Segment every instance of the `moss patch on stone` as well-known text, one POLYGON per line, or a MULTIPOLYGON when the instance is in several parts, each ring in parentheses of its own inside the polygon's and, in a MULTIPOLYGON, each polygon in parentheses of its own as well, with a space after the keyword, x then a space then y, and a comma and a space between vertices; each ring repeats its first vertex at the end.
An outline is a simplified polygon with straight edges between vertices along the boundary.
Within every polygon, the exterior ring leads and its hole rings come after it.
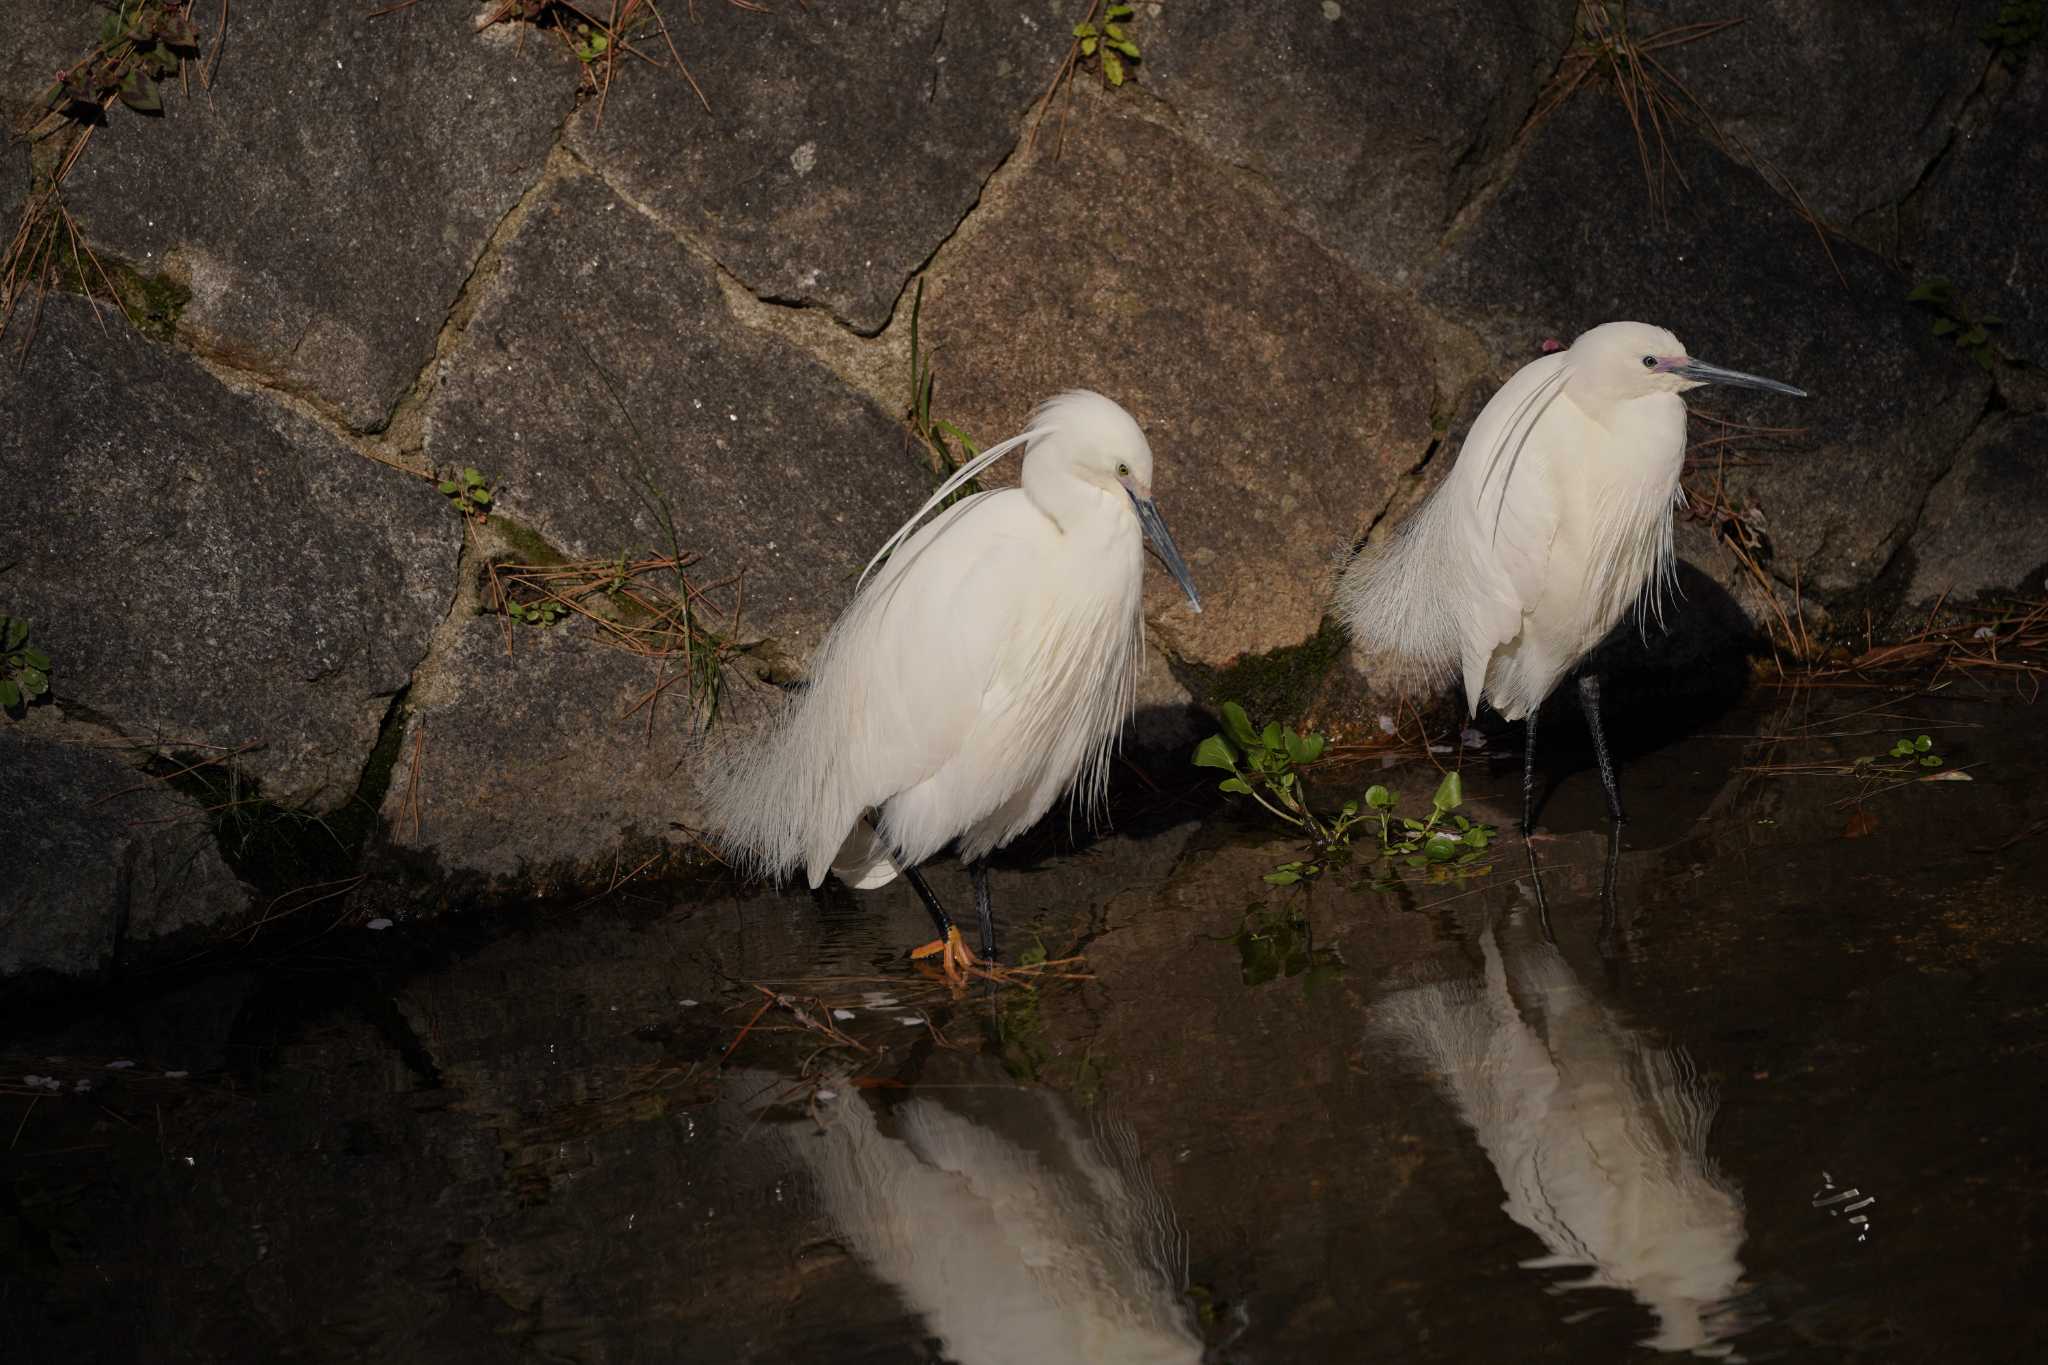
POLYGON ((1225 701, 1236 701, 1261 724, 1272 721, 1290 725, 1304 719, 1326 679, 1342 657, 1347 639, 1341 625, 1326 616, 1315 634, 1301 643, 1258 654, 1246 654, 1219 668, 1190 663, 1175 663, 1175 674, 1201 704, 1212 709, 1225 701))

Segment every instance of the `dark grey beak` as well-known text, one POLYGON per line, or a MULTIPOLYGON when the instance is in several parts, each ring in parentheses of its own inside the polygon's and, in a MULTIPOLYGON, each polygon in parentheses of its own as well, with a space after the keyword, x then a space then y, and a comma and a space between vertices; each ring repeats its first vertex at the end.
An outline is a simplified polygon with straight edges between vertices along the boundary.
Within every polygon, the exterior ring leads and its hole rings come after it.
POLYGON ((1788 384, 1689 358, 1683 362, 1670 366, 1667 372, 1679 377, 1697 382, 1751 388, 1798 397, 1808 397, 1806 391, 1788 384))
POLYGON ((1202 609, 1199 597, 1187 565, 1180 554, 1154 501, 1129 493, 1145 535, 1167 569, 1185 593, 1194 611, 1199 614, 1202 609))

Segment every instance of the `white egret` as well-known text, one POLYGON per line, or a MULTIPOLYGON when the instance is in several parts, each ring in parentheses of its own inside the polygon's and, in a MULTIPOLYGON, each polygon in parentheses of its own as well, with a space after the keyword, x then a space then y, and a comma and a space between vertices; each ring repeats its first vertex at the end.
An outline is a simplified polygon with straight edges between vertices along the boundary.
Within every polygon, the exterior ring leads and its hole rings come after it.
MULTIPOLYGON (((935 1097, 914 1092, 880 1114, 856 1088, 837 1083, 833 1100, 815 1105, 820 1122, 769 1123, 768 1129, 808 1168, 824 1211, 859 1259, 922 1316, 947 1358, 968 1365, 1038 1365, 1042 1362, 1095 1362, 1099 1365, 1196 1365, 1204 1350, 1186 1298, 1186 1245, 1172 1210, 1148 1179, 1128 1125, 1100 1121, 1085 1131, 1055 1096, 1042 1090, 983 1082, 972 1087, 979 1112, 973 1118, 935 1097)), ((787 1084, 754 1071, 733 1078, 740 1094, 771 1101, 787 1084)), ((729 1100, 730 1123, 751 1132, 760 1119, 729 1100)))
MULTIPOLYGON (((1541 703, 1631 608, 1659 613, 1676 568, 1672 520, 1686 442, 1685 391, 1715 382, 1805 397, 1798 387, 1694 360, 1671 332, 1641 323, 1611 322, 1582 333, 1570 346, 1526 365, 1495 394, 1475 421, 1449 477, 1392 538, 1361 553, 1340 579, 1335 605, 1355 638, 1443 680, 1460 668, 1470 714, 1484 697, 1506 718, 1526 725, 1522 827, 1526 833, 1534 821, 1536 724, 1541 703)), ((1598 675, 1579 674, 1578 687, 1613 820, 1623 820, 1617 782, 1601 722, 1598 675)))
POLYGON ((1110 757, 1133 706, 1143 647, 1141 592, 1146 537, 1198 612, 1199 595, 1152 497, 1153 458, 1143 431, 1124 409, 1097 393, 1072 390, 1041 405, 1027 430, 963 465, 877 552, 853 601, 828 634, 813 661, 808 688, 789 702, 774 736, 708 769, 704 797, 714 831, 751 870, 780 878, 801 867, 815 889, 830 871, 860 890, 906 875, 936 923, 949 974, 973 959, 916 866, 952 843, 972 873, 984 956, 995 952, 986 856, 1027 830, 1068 790, 1092 813, 1105 797, 1110 757), (1022 445, 1021 485, 966 497, 919 525, 980 471, 1022 445))

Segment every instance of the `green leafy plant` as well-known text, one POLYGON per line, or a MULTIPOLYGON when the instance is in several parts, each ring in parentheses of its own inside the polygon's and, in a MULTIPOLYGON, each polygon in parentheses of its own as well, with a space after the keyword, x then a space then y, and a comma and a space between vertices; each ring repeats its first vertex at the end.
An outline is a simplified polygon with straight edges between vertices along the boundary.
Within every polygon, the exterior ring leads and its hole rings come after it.
POLYGON ((19 713, 29 702, 48 695, 52 661, 46 653, 29 643, 31 624, 28 620, 0 613, 0 709, 19 713))
POLYGON ((181 0, 119 0, 102 19, 96 46, 87 55, 60 72, 41 100, 49 110, 75 117, 98 118, 116 99, 140 113, 162 112, 161 80, 176 75, 185 59, 199 55, 199 32, 181 0))
POLYGON ((1462 780, 1457 771, 1446 772, 1433 796, 1431 812, 1422 820, 1397 816, 1398 798, 1384 786, 1370 787, 1363 800, 1346 800, 1328 819, 1310 807, 1297 767, 1315 762, 1326 749, 1323 735, 1303 735, 1274 723, 1256 729, 1240 704, 1226 701, 1222 708, 1225 731, 1201 741, 1192 759, 1195 766, 1228 772, 1218 787, 1226 793, 1247 796, 1305 836, 1309 846, 1304 857, 1281 864, 1265 875, 1265 881, 1280 887, 1319 877, 1331 866, 1349 859, 1353 835, 1360 824, 1377 823, 1379 858, 1439 876, 1486 870, 1478 864, 1498 830, 1455 813, 1463 803, 1462 780))
POLYGON ((1101 28, 1088 19, 1076 24, 1072 31, 1079 44, 1079 64, 1085 64, 1090 58, 1097 59, 1103 79, 1109 86, 1120 87, 1126 79, 1126 62, 1137 62, 1140 57, 1140 48, 1127 36, 1126 23, 1134 14, 1133 6, 1126 4, 1110 4, 1104 12, 1101 28))
MULTIPOLYGON (((910 327, 912 397, 908 417, 914 435, 937 462, 939 478, 942 482, 963 465, 979 456, 982 448, 954 423, 932 417, 932 403, 935 390, 935 371, 929 354, 922 349, 920 341, 921 308, 924 280, 920 276, 914 293, 910 327)), ((981 491, 978 480, 969 480, 949 499, 949 503, 981 491)))
POLYGON ((1980 29, 1980 37, 1994 48, 1999 60, 2009 66, 2017 66, 2029 48, 2039 39, 2044 27, 2044 0, 2004 0, 1995 18, 1980 29))
POLYGON ((441 481, 438 485, 440 492, 450 499, 452 505, 467 518, 480 522, 487 518, 494 497, 487 478, 474 467, 466 467, 455 476, 441 481))
POLYGON ((516 621, 545 628, 554 625, 568 609, 563 603, 552 598, 528 602, 507 601, 505 605, 506 614, 516 621))
POLYGON ((1951 281, 1942 277, 1930 277, 1917 284, 1907 295, 1908 302, 1919 305, 1935 314, 1931 330, 1936 337, 1948 337, 1986 371, 1993 370, 1996 353, 1989 330, 2003 326, 2003 319, 1990 315, 1975 316, 1958 296, 1951 281))

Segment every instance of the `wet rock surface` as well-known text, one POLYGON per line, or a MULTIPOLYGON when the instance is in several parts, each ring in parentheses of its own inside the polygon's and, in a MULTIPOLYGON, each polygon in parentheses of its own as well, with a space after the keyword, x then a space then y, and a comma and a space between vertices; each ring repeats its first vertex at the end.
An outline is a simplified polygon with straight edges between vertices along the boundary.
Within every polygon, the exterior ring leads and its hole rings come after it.
POLYGON ((1923 173, 1947 152, 1956 122, 1995 56, 1979 35, 1999 10, 1997 0, 1931 7, 1901 0, 1849 9, 1803 5, 1796 0, 1768 0, 1736 12, 1691 0, 1634 16, 1638 36, 1683 32, 1689 25, 1739 21, 1696 40, 1657 48, 1654 57, 1712 119, 1729 143, 1780 174, 1822 219, 1879 250, 1896 249, 1894 210, 1916 188, 1923 173))
POLYGON ((222 860, 207 813, 198 802, 143 773, 104 737, 69 733, 43 708, 32 722, 0 728, 0 788, 17 812, 0 861, 0 975, 95 976, 127 950, 146 952, 151 941, 238 916, 249 907, 249 893, 222 860), (97 920, 77 912, 97 907, 97 920))
MULTIPOLYGON (((1142 88, 1165 103, 1188 138, 1215 160, 1251 171, 1275 187, 1299 227, 1341 258, 1388 284, 1413 283, 1455 215, 1497 168, 1499 159, 1530 112, 1570 33, 1568 6, 1514 3, 1479 7, 1432 3, 1392 10, 1377 6, 1300 4, 1274 9, 1195 0, 1146 10, 1131 30, 1143 44, 1142 88)), ((1212 210, 1227 223, 1231 209, 1212 210)))
POLYGON ((1985 425, 1930 494, 1911 547, 1916 571, 1910 596, 1919 601, 1949 591, 1965 598, 1988 592, 2013 592, 2028 598, 2045 589, 2043 574, 2048 568, 2048 543, 2040 532, 2048 513, 2048 468, 2041 457, 2048 448, 2048 419, 2038 414, 1985 425), (1982 509, 1994 502, 2002 509, 1997 518, 1986 517, 1982 509))
POLYGON ((1027 108, 1049 83, 1066 46, 1056 14, 982 0, 893 0, 859 6, 769 13, 752 7, 704 7, 701 19, 675 31, 709 111, 671 78, 638 71, 607 94, 602 117, 579 118, 570 145, 672 230, 702 240, 724 267, 762 298, 821 307, 863 334, 882 330, 905 283, 972 209, 987 178, 1011 151, 1027 108))
POLYGON ((773 635, 794 657, 804 657, 850 598, 853 582, 875 549, 925 500, 931 481, 902 427, 810 356, 733 318, 711 269, 594 178, 576 175, 553 188, 526 219, 428 412, 425 451, 437 468, 481 467, 500 485, 499 508, 570 559, 683 550, 704 559, 696 574, 706 583, 747 574, 741 628, 749 640, 773 635), (534 309, 537 296, 571 300, 560 312, 534 309))
POLYGON ((331 810, 355 790, 394 695, 406 687, 444 610, 460 537, 459 523, 427 484, 367 460, 316 425, 260 396, 229 390, 189 357, 145 342, 118 320, 96 321, 84 302, 69 297, 49 300, 24 369, 0 385, 0 482, 33 493, 33 508, 0 527, 9 613, 28 618, 52 661, 55 702, 143 745, 238 753, 233 762, 271 801, 331 810))
POLYGON ((1997 344, 2039 367, 2048 356, 2048 282, 2036 248, 2036 226, 2048 211, 2048 154, 2037 132, 2048 117, 2048 64, 2036 60, 1991 78, 2008 90, 1958 133, 1948 156, 1932 171, 1911 215, 1919 230, 1916 264, 1921 274, 1951 278, 1966 309, 1976 316, 1994 315, 2003 319, 1997 344))
MULTIPOLYGON (((556 893, 610 881, 672 858, 682 844, 676 823, 688 814, 689 762, 698 712, 678 661, 659 662, 601 642, 579 624, 542 629, 471 615, 438 652, 435 670, 414 692, 381 815, 383 833, 376 861, 393 884, 412 876, 443 889, 448 901, 556 893)), ((728 724, 747 723, 765 710, 775 689, 732 680, 721 701, 728 724)), ((400 896, 394 912, 409 915, 421 909, 400 896)))
POLYGON ((67 198, 94 243, 149 275, 168 273, 192 293, 177 323, 194 346, 328 407, 356 429, 380 428, 430 357, 449 310, 496 226, 535 179, 569 109, 575 76, 540 43, 519 44, 509 29, 479 38, 473 9, 460 5, 419 4, 375 17, 364 7, 291 0, 251 7, 236 18, 214 89, 167 95, 161 119, 114 111, 65 185, 67 198))

